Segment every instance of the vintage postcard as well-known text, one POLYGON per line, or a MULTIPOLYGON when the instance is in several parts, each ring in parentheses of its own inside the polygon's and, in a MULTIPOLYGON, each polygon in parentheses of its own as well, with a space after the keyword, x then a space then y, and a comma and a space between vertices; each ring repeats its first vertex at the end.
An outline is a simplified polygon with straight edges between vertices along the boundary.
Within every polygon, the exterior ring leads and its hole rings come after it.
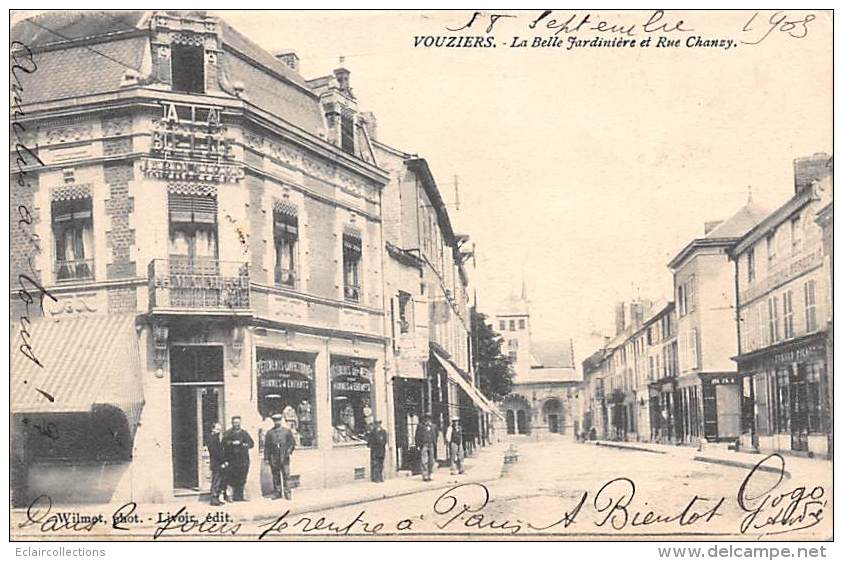
MULTIPOLYGON (((248 11, 218 10, 11 11, 10 18, 10 537, 13 541, 332 540, 415 540, 698 541, 731 542, 708 556, 744 556, 741 542, 833 540, 833 163, 832 12, 828 10, 477 10, 248 11)), ((819 556, 795 542, 790 557, 819 556)))

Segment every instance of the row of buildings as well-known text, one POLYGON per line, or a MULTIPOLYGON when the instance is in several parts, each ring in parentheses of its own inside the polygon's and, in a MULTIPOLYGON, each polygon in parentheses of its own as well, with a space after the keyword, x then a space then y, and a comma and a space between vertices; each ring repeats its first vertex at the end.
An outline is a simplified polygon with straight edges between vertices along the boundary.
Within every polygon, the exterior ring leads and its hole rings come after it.
POLYGON ((832 454, 832 361, 833 181, 832 158, 822 153, 794 161, 794 195, 771 213, 751 201, 726 221, 706 223, 704 236, 690 241, 667 265, 673 275, 673 300, 657 303, 641 299, 615 305, 615 334, 583 362, 583 428, 592 437, 676 443, 725 442, 749 450, 802 452, 814 455, 832 454))
MULTIPOLYGON (((53 13, 20 22, 12 29, 13 57, 11 236, 11 421, 13 497, 18 504, 45 493, 55 501, 155 501, 202 493, 210 486, 206 440, 213 425, 239 415, 245 428, 261 443, 271 414, 282 413, 299 443, 291 469, 294 486, 327 487, 370 478, 365 434, 374 419, 382 420, 391 437, 387 471, 411 470, 415 464, 414 432, 422 416, 429 413, 441 428, 461 417, 467 438, 481 445, 490 440, 496 409, 474 386, 466 236, 455 233, 436 181, 426 160, 378 140, 374 115, 360 111, 347 68, 313 80, 303 78, 295 52, 268 53, 222 20, 202 12, 53 13)), ((272 488, 258 445, 253 451, 247 491, 254 498, 272 488)))

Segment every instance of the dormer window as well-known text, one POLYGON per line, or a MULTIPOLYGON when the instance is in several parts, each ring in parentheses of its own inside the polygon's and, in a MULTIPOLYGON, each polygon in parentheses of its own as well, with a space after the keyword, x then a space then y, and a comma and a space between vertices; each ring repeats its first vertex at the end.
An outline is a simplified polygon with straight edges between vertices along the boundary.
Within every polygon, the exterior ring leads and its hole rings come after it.
POLYGON ((178 44, 172 44, 171 49, 172 89, 176 91, 194 93, 205 93, 205 80, 204 63, 205 54, 203 46, 197 46, 178 44))

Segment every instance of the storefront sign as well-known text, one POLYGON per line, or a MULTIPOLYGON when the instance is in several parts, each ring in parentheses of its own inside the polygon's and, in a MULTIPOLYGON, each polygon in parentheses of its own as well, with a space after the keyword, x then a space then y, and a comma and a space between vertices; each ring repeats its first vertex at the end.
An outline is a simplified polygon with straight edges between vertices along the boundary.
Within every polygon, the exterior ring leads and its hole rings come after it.
POLYGON ((780 351, 773 354, 771 358, 771 363, 777 365, 794 363, 795 362, 802 362, 813 359, 822 358, 825 356, 825 352, 824 345, 819 343, 815 343, 802 347, 789 349, 780 351))
POLYGON ((783 263, 770 273, 766 278, 751 285, 741 292, 740 297, 742 305, 747 303, 777 287, 786 283, 822 265, 822 261, 823 255, 821 246, 808 253, 798 256, 791 261, 783 263))
POLYGON ((707 381, 712 385, 732 385, 737 384, 738 377, 735 373, 731 375, 719 375, 710 377, 707 381))
POLYGON ((794 363, 803 363, 818 360, 824 360, 826 354, 824 342, 815 338, 813 340, 805 343, 793 345, 749 359, 742 360, 739 368, 743 371, 748 371, 772 369, 783 366, 788 366, 794 363))
POLYGON ((357 370, 341 368, 336 370, 332 365, 332 386, 335 391, 344 392, 358 392, 371 393, 371 371, 357 370))
POLYGON ((274 414, 281 414, 300 445, 305 447, 314 446, 316 431, 314 420, 314 411, 315 395, 313 382, 314 378, 314 366, 307 354, 257 347, 256 352, 256 368, 258 376, 258 409, 262 417, 268 417, 274 414))

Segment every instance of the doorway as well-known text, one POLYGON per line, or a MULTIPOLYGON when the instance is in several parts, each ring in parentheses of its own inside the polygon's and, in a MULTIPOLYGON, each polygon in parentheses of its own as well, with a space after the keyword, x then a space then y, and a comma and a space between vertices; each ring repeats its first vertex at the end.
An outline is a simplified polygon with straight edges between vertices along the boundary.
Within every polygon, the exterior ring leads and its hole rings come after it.
POLYGON ((549 433, 553 433, 555 434, 560 432, 560 415, 562 411, 562 406, 559 400, 555 398, 551 398, 544 403, 542 408, 542 412, 547 424, 547 429, 549 433))
POLYGON ((170 353, 171 379, 171 422, 173 470, 173 484, 176 489, 199 491, 207 491, 210 486, 210 470, 208 454, 205 445, 215 423, 223 423, 224 416, 223 375, 223 346, 181 346, 172 348, 170 353))
POLYGON ((559 433, 558 416, 554 414, 550 414, 552 415, 548 415, 548 420, 549 432, 554 433, 559 433))
POLYGON ((791 427, 791 449, 794 451, 808 451, 808 392, 806 370, 805 365, 799 365, 791 369, 792 377, 791 382, 790 403, 785 405, 790 407, 791 427))

